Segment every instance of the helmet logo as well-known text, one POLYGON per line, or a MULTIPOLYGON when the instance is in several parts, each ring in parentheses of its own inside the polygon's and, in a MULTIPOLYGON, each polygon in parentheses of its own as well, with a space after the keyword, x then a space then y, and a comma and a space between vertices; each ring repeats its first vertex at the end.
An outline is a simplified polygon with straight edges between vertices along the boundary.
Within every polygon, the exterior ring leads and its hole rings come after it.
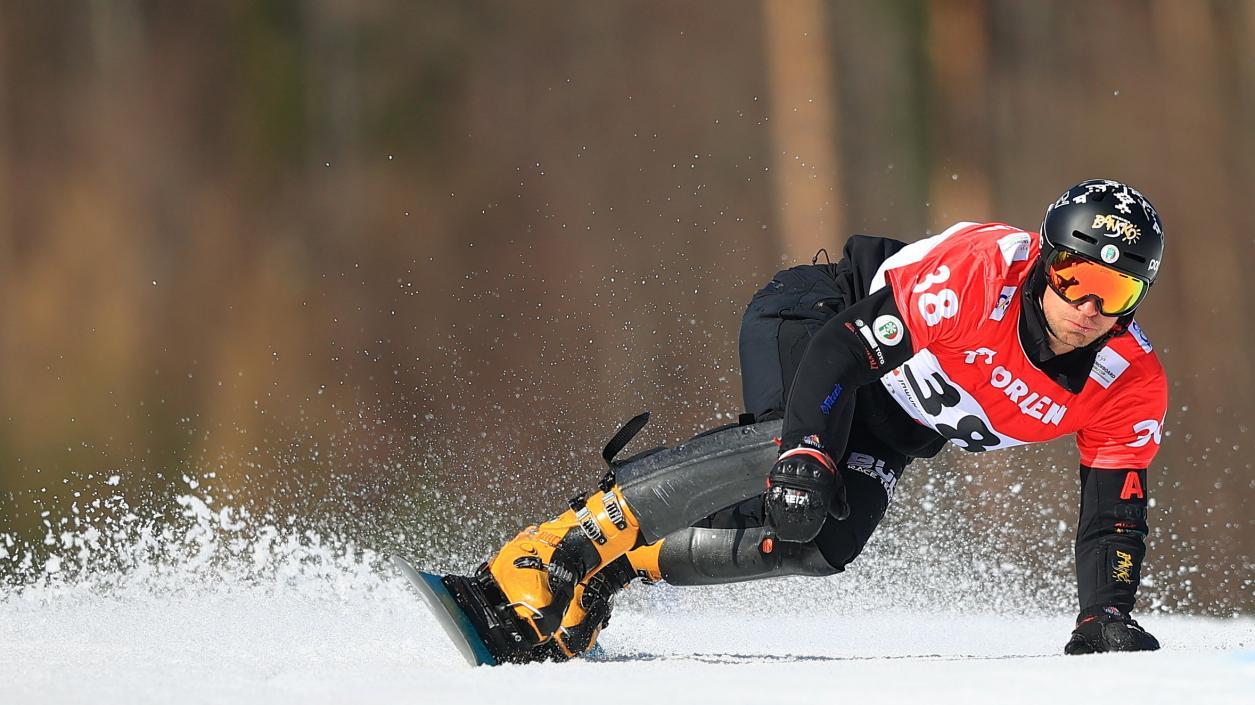
POLYGON ((1101 249, 1100 254, 1102 260, 1106 263, 1110 264, 1116 262, 1120 256, 1120 251, 1114 244, 1107 244, 1101 249))
POLYGON ((1137 242, 1141 235, 1139 228, 1128 220, 1120 216, 1099 214, 1094 217, 1091 228, 1105 230, 1108 237, 1121 237, 1127 244, 1133 244, 1137 242))

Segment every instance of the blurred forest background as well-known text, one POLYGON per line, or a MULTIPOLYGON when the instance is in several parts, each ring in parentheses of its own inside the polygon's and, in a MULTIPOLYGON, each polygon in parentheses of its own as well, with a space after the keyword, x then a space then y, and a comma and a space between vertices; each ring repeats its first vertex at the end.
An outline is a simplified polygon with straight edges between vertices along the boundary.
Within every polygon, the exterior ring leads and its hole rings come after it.
MULTIPOLYGON (((316 517, 369 543, 388 544, 384 521, 483 550, 599 477, 597 450, 622 420, 648 407, 656 416, 645 443, 672 443, 740 412, 736 332, 745 302, 774 271, 839 249, 851 232, 919 239, 959 220, 996 220, 1035 230, 1047 205, 1072 182, 1099 176, 1132 182, 1160 208, 1169 236, 1163 273, 1140 317, 1172 379, 1168 432, 1150 482, 1155 503, 1146 593, 1154 605, 1217 614, 1255 611, 1255 480, 1251 474, 1253 230, 1247 210, 1255 191, 1255 5, 1242 0, 968 0, 633 2, 230 1, 185 3, 65 0, 0 2, 0 533, 39 539, 95 495, 126 491, 159 509, 190 484, 211 483, 219 502, 316 517)), ((1074 445, 1067 439, 1046 447, 969 457, 954 449, 909 469, 887 523, 933 522, 973 545, 993 534, 996 557, 1069 577, 1077 495, 1074 445)))

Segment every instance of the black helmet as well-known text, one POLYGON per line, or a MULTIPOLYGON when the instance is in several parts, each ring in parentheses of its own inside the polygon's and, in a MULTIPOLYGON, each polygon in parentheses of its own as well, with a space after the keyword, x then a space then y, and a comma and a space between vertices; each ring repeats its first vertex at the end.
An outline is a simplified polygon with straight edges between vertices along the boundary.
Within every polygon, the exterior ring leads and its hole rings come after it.
POLYGON ((1072 187, 1047 209, 1041 228, 1043 262, 1048 261, 1054 250, 1063 249, 1126 274, 1153 284, 1158 274, 1164 246, 1162 222, 1155 208, 1138 190, 1118 181, 1096 179, 1082 182, 1072 187))

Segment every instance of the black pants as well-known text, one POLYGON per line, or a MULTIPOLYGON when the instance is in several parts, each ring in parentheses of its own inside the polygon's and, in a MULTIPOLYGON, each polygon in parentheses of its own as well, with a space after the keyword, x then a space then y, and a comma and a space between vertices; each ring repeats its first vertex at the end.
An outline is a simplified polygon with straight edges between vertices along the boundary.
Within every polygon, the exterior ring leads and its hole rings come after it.
MULTIPOLYGON (((842 276, 848 273, 840 264, 800 266, 778 273, 769 284, 755 294, 744 315, 740 333, 739 345, 746 410, 761 420, 782 417, 797 366, 812 336, 826 320, 854 302, 850 287, 842 276)), ((875 383, 856 392, 852 417, 833 421, 845 427, 829 429, 830 434, 848 434, 845 453, 839 461, 851 512, 847 519, 839 521, 830 516, 814 541, 828 563, 840 570, 856 558, 883 517, 897 482, 911 458, 889 447, 872 430, 884 422, 887 393, 875 383)), ((756 497, 714 514, 699 525, 711 528, 745 528, 763 525, 762 499, 756 497)))

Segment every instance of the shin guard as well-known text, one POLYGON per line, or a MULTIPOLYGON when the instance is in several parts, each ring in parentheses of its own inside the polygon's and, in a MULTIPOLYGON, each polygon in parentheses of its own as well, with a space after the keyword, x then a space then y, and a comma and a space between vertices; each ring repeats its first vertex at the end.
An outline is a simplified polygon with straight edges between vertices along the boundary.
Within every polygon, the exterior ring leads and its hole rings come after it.
POLYGON ((780 420, 736 426, 698 436, 679 446, 662 449, 623 463, 613 472, 624 498, 640 521, 641 536, 644 543, 651 544, 676 531, 686 528, 717 511, 764 492, 768 474, 779 453, 777 440, 781 427, 780 420))
POLYGON ((662 541, 657 563, 663 580, 672 585, 712 585, 788 576, 822 577, 840 572, 831 565, 813 543, 795 543, 773 540, 766 529, 759 527, 739 529, 718 529, 693 527, 675 532, 662 541))

